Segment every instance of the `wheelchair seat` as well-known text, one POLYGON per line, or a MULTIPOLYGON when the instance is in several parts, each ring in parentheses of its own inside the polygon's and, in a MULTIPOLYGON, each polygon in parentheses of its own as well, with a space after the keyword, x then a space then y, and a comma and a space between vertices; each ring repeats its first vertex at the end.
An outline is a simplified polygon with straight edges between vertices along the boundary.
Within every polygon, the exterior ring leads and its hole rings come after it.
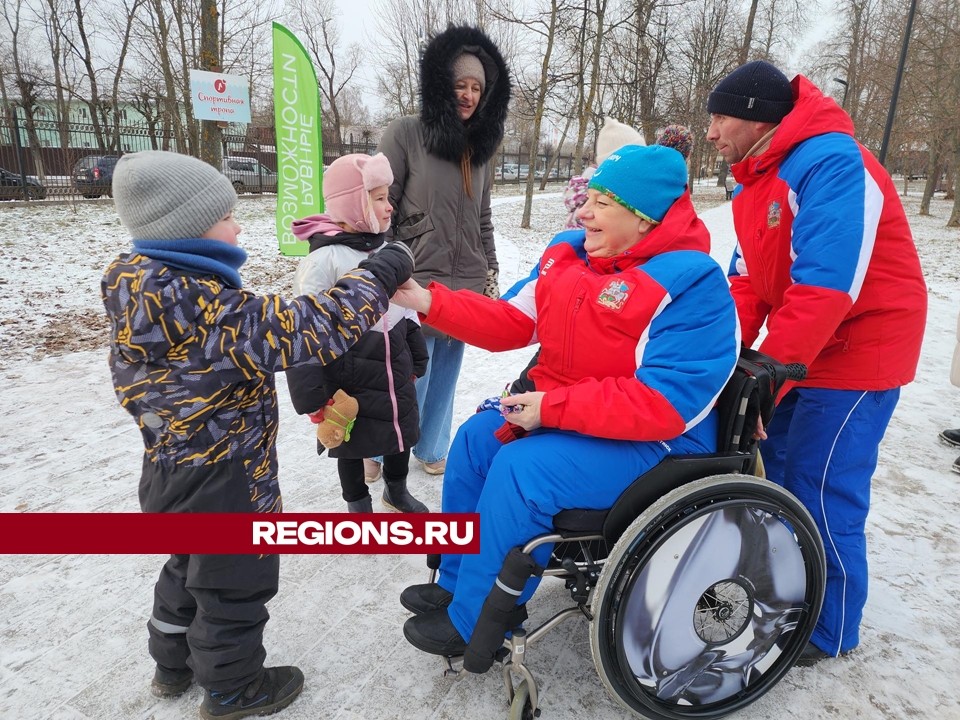
MULTIPOLYGON (((609 542, 615 542, 640 512, 666 493, 694 480, 712 475, 732 473, 750 474, 755 467, 757 444, 752 436, 758 417, 764 417, 766 423, 772 415, 776 388, 784 380, 777 377, 777 366, 768 358, 753 350, 742 349, 736 368, 717 399, 718 423, 717 452, 697 455, 669 456, 634 481, 609 510, 568 509, 555 515, 553 521, 555 531, 566 538, 577 533, 601 534, 609 542)), ((784 373, 792 373, 791 368, 784 367, 784 373)))

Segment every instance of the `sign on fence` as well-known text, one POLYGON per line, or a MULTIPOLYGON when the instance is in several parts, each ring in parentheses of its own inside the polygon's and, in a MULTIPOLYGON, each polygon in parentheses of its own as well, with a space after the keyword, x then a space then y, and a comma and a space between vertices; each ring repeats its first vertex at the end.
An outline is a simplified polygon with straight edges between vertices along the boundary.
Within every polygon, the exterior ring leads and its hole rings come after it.
POLYGON ((249 79, 242 76, 190 69, 190 84, 194 118, 204 120, 213 120, 225 122, 251 123, 249 91, 249 79))
POLYGON ((312 62, 299 40, 286 27, 273 22, 273 66, 276 143, 278 167, 277 232, 279 248, 283 255, 302 256, 309 252, 309 243, 296 239, 291 230, 291 221, 323 211, 323 203, 321 191, 322 171, 321 111, 318 86, 312 62))

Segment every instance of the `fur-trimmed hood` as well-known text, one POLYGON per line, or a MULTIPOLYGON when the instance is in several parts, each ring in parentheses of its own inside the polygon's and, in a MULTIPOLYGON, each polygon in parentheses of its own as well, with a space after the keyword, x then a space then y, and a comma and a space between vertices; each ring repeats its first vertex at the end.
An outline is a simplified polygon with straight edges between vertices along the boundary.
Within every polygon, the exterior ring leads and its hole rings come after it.
POLYGON ((421 119, 426 147, 430 153, 449 161, 459 162, 468 146, 471 152, 471 161, 474 166, 482 166, 493 156, 502 139, 511 91, 509 71, 498 48, 486 34, 473 26, 452 26, 433 37, 423 53, 420 65, 421 87, 421 119), (452 63, 464 51, 476 54, 484 65, 486 86, 474 115, 465 124, 460 118, 454 90, 452 63))

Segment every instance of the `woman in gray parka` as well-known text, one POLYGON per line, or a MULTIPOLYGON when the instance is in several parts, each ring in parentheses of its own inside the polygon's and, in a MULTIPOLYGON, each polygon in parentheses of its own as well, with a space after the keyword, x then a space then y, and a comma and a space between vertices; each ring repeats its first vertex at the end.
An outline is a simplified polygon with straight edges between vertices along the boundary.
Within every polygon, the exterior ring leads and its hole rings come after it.
MULTIPOLYGON (((423 286, 434 280, 452 289, 467 288, 499 298, 497 262, 490 205, 493 171, 491 160, 502 139, 510 95, 509 71, 497 47, 481 30, 466 26, 451 26, 430 41, 421 58, 421 115, 398 118, 387 127, 378 150, 388 157, 394 176, 389 195, 393 208, 393 237, 407 244, 415 254, 416 266, 415 279, 423 286)), ((413 451, 429 474, 442 475, 450 442, 453 402, 465 344, 424 327, 430 359, 427 373, 416 382, 420 419, 420 438, 413 451)), ((379 466, 368 460, 366 470, 368 482, 379 477, 379 466)))

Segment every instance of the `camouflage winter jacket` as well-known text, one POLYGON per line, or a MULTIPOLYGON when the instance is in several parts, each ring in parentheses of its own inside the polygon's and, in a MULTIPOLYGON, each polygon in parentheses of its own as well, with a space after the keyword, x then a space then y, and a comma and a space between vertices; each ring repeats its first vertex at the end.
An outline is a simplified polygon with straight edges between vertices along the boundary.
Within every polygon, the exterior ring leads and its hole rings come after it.
MULTIPOLYGON (((282 506, 278 483, 275 444, 278 426, 278 409, 273 373, 308 362, 329 362, 347 351, 389 307, 384 290, 368 271, 356 270, 342 277, 333 288, 315 296, 304 296, 288 301, 276 295, 259 295, 225 285, 217 276, 173 269, 160 262, 135 253, 121 255, 107 269, 101 283, 102 298, 111 324, 110 366, 118 401, 138 422, 145 448, 144 477, 141 483, 141 504, 146 475, 203 477, 206 467, 215 475, 245 473, 253 512, 281 512, 282 506)), ((147 510, 198 509, 178 502, 175 507, 143 507, 147 510)))

